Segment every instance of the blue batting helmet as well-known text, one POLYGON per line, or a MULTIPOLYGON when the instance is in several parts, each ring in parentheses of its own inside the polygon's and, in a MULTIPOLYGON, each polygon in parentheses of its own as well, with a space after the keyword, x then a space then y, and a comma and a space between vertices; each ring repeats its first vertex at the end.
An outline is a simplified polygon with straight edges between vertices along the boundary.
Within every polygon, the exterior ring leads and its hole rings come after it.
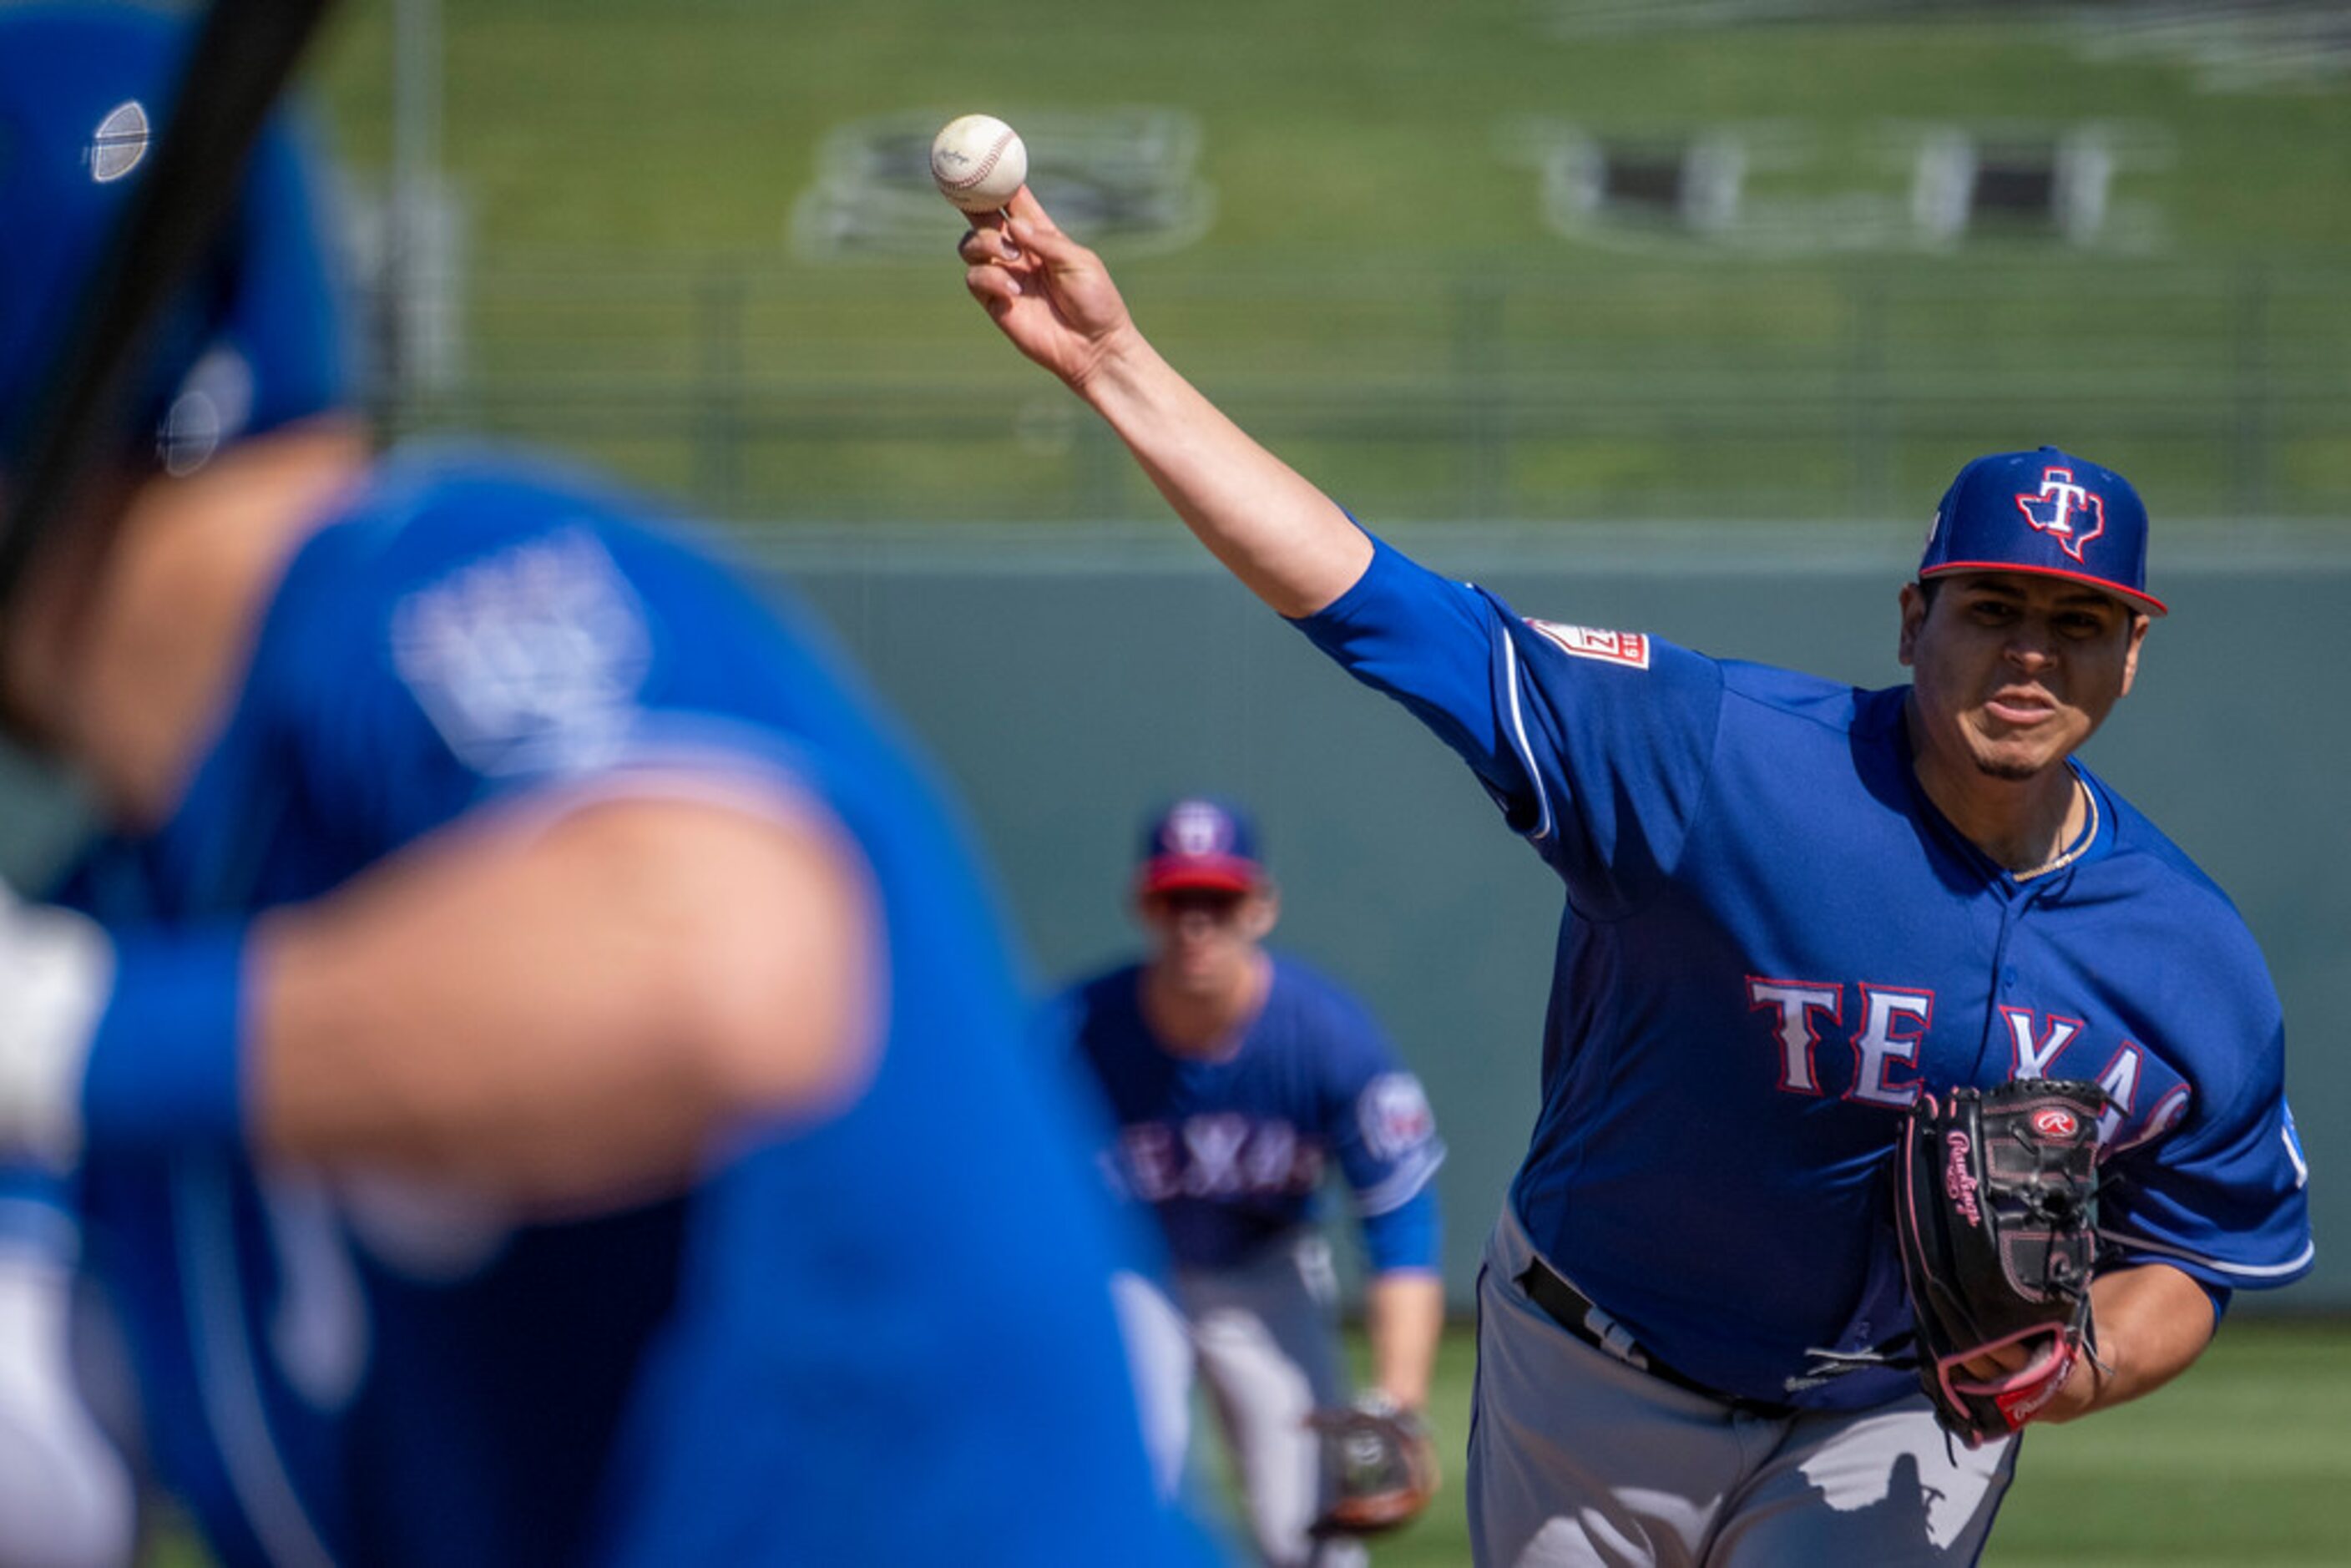
MULTIPOLYGON (((152 159, 150 143, 163 131, 193 29, 183 18, 116 5, 0 5, 0 433, 15 449, 113 226, 152 159)), ((352 355, 344 301, 323 231, 310 160, 282 112, 265 130, 256 147, 241 200, 215 252, 157 323, 133 388, 135 429, 154 431, 159 462, 176 470, 195 466, 222 443, 350 403, 352 355)))

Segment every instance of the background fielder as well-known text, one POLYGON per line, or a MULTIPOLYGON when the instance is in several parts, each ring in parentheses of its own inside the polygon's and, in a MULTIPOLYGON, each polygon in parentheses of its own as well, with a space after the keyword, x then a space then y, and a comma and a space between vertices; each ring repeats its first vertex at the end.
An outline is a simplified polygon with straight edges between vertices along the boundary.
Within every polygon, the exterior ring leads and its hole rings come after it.
POLYGON ((1151 944, 1146 956, 1072 985, 1057 1002, 1054 1023, 1106 1092, 1117 1134, 1103 1161, 1122 1193, 1154 1208, 1174 1260, 1172 1291, 1136 1309, 1145 1385, 1163 1426, 1155 1448, 1175 1470, 1189 1445, 1192 1376, 1204 1379, 1232 1454, 1258 1553, 1270 1564, 1332 1567, 1364 1561, 1360 1544, 1308 1535, 1325 1498, 1320 1442, 1307 1417, 1349 1401, 1328 1243, 1317 1225, 1317 1205, 1334 1165, 1352 1190, 1368 1267, 1365 1304, 1374 1374, 1365 1399, 1417 1413, 1423 1407, 1444 1313, 1434 1176, 1445 1155, 1424 1092, 1362 1004, 1306 965, 1260 946, 1279 919, 1279 892, 1264 867, 1253 822, 1230 800, 1196 796, 1175 801, 1147 823, 1132 896, 1151 944))
POLYGON ((1060 233, 1028 191, 965 237, 967 287, 1004 333, 1104 416, 1186 523, 1238 577, 1356 676, 1397 697, 1456 751, 1565 888, 1535 1134, 1486 1256, 1468 1491, 1473 1544, 1484 1563, 1949 1562, 1980 1552, 2014 1462, 2014 1438, 1961 1449, 1894 1356, 1908 1318, 1884 1196, 1899 1113, 1925 1090, 2040 1075, 2095 1079, 2113 1096, 2104 1214, 2111 1251, 2094 1286, 2100 1351, 2016 1416, 2064 1420, 2145 1394, 2194 1361, 2234 1289, 2284 1284, 2311 1265, 2304 1175, 2283 1097, 2280 1009, 2259 953, 2230 904, 2175 846, 2072 756, 2131 686, 2157 602, 2145 592, 2146 512, 2120 476, 2051 448, 1971 463, 1946 495, 1916 581, 1902 591, 1898 652, 1914 682, 1875 693, 1704 656, 1639 634, 1526 621, 1493 595, 1430 572, 1361 530, 1337 506, 1232 424, 1151 349, 1094 255, 1060 233))

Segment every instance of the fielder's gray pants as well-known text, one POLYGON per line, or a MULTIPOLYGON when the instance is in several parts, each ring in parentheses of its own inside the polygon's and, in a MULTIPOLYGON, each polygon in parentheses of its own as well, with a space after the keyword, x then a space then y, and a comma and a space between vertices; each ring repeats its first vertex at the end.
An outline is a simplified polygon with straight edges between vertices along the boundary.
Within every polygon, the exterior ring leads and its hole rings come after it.
POLYGON ((1314 1408, 1343 1406, 1351 1396, 1341 1352, 1328 1246, 1317 1232, 1306 1231, 1236 1270, 1217 1271, 1179 1270, 1173 1297, 1130 1274, 1119 1280, 1121 1316, 1135 1367, 1149 1447, 1167 1485, 1182 1474, 1192 1445, 1192 1396, 1196 1377, 1206 1388, 1225 1437, 1258 1557, 1272 1568, 1360 1568, 1367 1558, 1358 1542, 1311 1540, 1306 1531, 1321 1508, 1322 1483, 1319 1437, 1306 1423, 1314 1408))

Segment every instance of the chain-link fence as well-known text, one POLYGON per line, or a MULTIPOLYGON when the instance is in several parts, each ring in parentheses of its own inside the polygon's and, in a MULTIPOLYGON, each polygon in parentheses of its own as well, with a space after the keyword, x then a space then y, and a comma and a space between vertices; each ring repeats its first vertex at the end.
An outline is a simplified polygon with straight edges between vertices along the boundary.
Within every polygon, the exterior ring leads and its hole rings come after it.
MULTIPOLYGON (((1136 314, 1164 350, 1245 424, 1364 516, 1426 520, 1924 517, 1957 463, 1977 451, 2054 442, 2130 473, 2165 517, 2342 519, 2351 508, 2351 273, 2254 266, 2224 270, 2096 260, 1781 266, 1747 261, 1573 272, 1385 270, 1341 256, 1305 256, 1244 272, 1138 261, 1122 277, 1136 314)), ((722 518, 765 522, 1104 518, 1158 516, 1158 500, 1077 402, 1017 357, 963 296, 956 264, 819 272, 768 261, 717 261, 693 271, 582 258, 478 272, 458 295, 458 348, 438 384, 394 388, 387 402, 396 429, 481 428, 577 451, 722 518)))

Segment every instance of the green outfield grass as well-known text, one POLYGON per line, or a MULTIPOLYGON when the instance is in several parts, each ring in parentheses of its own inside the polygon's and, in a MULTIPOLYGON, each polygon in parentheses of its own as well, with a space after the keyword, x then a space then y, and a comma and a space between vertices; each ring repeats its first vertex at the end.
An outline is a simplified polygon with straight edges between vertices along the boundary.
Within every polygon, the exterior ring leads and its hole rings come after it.
MULTIPOLYGON (((2185 1378, 2147 1400, 2073 1426, 2035 1430, 1985 1561, 1991 1568, 2338 1568, 2346 1560, 2346 1498, 2351 1498, 2351 1321, 2255 1319, 2235 1321, 2185 1378)), ((1446 1465, 1446 1485, 1428 1516, 1374 1551, 1374 1568, 1466 1568, 1469 1559, 1460 1484, 1474 1359, 1471 1332, 1463 1324, 1449 1331, 1441 1350, 1430 1414, 1446 1465)), ((208 1557, 182 1531, 172 1531, 150 1553, 151 1568, 207 1568, 208 1557)), ((1352 1334, 1350 1350, 1364 1365, 1361 1334, 1352 1334)))
MULTIPOLYGON (((442 154, 470 224, 465 382, 405 416, 542 437, 747 520, 1079 518, 1157 515, 1158 501, 989 330, 962 295, 945 204, 921 257, 827 262, 794 253, 786 228, 829 132, 852 121, 989 108, 1015 119, 1147 105, 1191 116, 1215 217, 1195 245, 1119 263, 1139 317, 1178 362, 1298 464, 1372 518, 1714 517, 1917 517, 1959 457, 2053 438, 2133 473, 2162 515, 2351 515, 2350 89, 2267 94, 2204 91, 2189 65, 2158 58, 2093 61, 2048 27, 1921 22, 1562 37, 1541 0, 1368 6, 1348 0, 1197 0, 1113 9, 1073 0, 1006 0, 979 28, 950 0, 470 0, 444 7, 442 154), (1769 257, 1675 244, 1623 250, 1562 238, 1540 221, 1537 172, 1510 148, 1538 120, 1613 134, 1730 123, 1800 135, 1809 161, 1751 183, 1783 199, 1906 189, 1886 149, 1906 127, 2126 125, 2159 151, 2116 177, 2114 198, 2155 218, 2146 246, 2079 253, 2045 242, 1769 257)), ((319 74, 337 137, 363 179, 380 183, 393 147, 392 0, 355 0, 331 36, 319 74)))
MULTIPOLYGON (((2235 1321, 2184 1378, 2144 1401, 2074 1425, 2033 1430, 1985 1562, 1993 1568, 2139 1568, 2154 1563, 2199 1568, 2335 1568, 2351 1556, 2346 1521, 2351 1503, 2351 1322, 2253 1318, 2235 1321)), ((1432 1414, 1447 1464, 1447 1486, 1429 1516, 1374 1552, 1375 1568, 1462 1568, 1469 1561, 1459 1486, 1474 1354, 1468 1331, 1457 1327, 1445 1341, 1432 1414)))

